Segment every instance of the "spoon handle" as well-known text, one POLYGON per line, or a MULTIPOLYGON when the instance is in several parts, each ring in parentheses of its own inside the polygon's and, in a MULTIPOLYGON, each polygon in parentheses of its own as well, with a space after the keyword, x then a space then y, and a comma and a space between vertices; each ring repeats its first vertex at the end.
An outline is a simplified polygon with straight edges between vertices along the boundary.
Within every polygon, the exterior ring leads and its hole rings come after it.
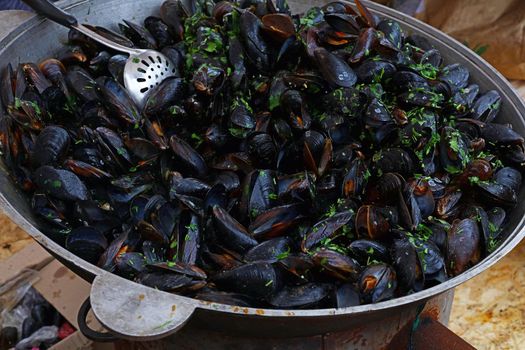
POLYGON ((73 16, 63 11, 50 2, 46 0, 22 0, 37 13, 57 23, 70 28, 78 24, 77 19, 73 16))

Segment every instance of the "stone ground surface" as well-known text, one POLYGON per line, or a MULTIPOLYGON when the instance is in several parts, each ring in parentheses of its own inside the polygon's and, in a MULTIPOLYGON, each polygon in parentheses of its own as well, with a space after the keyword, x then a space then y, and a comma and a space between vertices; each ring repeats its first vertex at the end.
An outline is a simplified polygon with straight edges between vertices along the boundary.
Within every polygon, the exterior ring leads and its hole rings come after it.
MULTIPOLYGON (((490 269, 457 288, 449 326, 455 332, 480 350, 519 350, 524 348, 525 340, 525 242, 517 247, 514 251, 490 269)), ((12 255, 32 241, 24 232, 5 215, 0 214, 0 261, 12 255)), ((28 14, 21 11, 5 11, 0 13, 0 39, 7 30, 28 17, 28 14)), ((525 82, 512 82, 521 94, 525 97, 525 82)))

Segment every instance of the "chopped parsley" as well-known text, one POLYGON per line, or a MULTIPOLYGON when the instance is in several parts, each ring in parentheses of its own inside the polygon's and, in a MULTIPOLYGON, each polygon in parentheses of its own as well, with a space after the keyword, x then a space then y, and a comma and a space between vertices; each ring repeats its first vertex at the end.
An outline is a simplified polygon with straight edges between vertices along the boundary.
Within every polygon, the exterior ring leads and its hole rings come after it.
POLYGON ((281 260, 286 259, 289 255, 291 251, 290 247, 287 247, 287 250, 276 255, 275 257, 277 260, 281 260))

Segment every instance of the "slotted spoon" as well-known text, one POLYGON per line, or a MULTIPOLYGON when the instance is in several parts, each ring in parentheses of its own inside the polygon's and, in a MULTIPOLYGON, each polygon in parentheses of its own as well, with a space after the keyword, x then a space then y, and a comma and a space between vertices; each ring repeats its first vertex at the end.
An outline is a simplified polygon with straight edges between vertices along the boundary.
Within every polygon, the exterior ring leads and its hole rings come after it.
POLYGON ((63 11, 47 0, 22 0, 36 12, 50 20, 67 27, 75 29, 94 40, 114 50, 129 54, 128 58, 125 65, 123 77, 125 87, 131 97, 141 110, 143 107, 149 91, 168 77, 175 75, 176 70, 174 64, 163 54, 155 50, 132 48, 118 44, 95 32, 84 25, 80 24, 75 17, 63 11))

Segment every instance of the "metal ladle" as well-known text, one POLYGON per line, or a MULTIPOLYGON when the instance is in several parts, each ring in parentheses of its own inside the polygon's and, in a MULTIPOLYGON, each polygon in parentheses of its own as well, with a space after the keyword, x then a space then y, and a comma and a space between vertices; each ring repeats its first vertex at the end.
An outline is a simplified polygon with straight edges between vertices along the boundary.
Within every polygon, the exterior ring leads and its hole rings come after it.
POLYGON ((63 11, 47 0, 22 0, 36 12, 50 20, 69 28, 75 29, 101 44, 117 51, 130 54, 126 62, 123 76, 124 84, 130 96, 141 110, 143 107, 149 91, 159 84, 165 79, 169 77, 174 76, 176 71, 175 66, 166 56, 155 50, 132 48, 118 44, 95 32, 84 25, 78 23, 77 19, 71 15, 63 11))

